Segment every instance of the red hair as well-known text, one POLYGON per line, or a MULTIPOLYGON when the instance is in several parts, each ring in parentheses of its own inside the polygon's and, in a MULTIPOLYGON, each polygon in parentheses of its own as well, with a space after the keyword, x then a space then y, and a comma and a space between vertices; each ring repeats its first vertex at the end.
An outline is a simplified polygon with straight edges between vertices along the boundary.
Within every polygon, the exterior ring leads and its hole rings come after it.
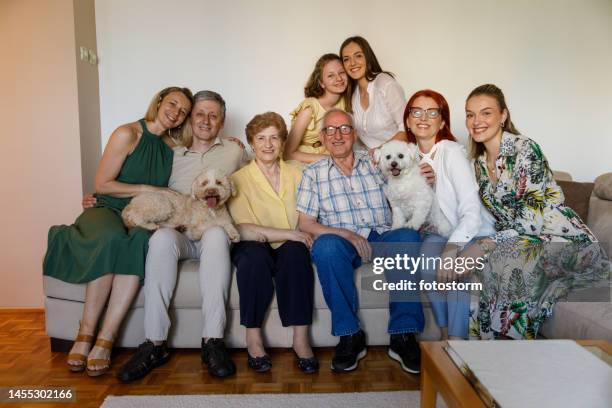
POLYGON ((444 122, 444 126, 440 130, 436 136, 436 143, 442 140, 447 140, 456 141, 456 139, 452 133, 450 127, 450 111, 449 106, 445 98, 440 94, 432 90, 427 89, 425 90, 421 90, 412 95, 406 106, 403 117, 404 128, 408 138, 408 142, 416 144, 416 139, 414 135, 408 127, 406 123, 411 109, 415 100, 419 97, 427 97, 433 99, 439 107, 442 119, 444 122))

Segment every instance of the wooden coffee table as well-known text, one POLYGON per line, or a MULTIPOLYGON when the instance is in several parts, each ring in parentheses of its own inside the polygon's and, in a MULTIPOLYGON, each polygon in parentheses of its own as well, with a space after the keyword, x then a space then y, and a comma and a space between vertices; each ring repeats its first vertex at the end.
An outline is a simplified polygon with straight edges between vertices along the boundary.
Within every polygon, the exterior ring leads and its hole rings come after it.
MULTIPOLYGON (((436 406, 437 393, 440 393, 449 408, 462 407, 476 408, 487 407, 475 389, 452 361, 444 349, 447 344, 446 340, 437 342, 421 342, 422 361, 421 366, 421 408, 432 408, 436 406)), ((612 343, 604 340, 580 340, 576 342, 584 347, 595 347, 612 356, 612 343)))

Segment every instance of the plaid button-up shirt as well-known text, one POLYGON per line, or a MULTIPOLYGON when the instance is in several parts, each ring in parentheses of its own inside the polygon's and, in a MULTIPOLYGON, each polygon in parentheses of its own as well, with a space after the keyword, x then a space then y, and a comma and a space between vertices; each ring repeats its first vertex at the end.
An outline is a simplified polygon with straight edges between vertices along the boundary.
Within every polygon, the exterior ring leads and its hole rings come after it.
POLYGON ((305 167, 297 195, 297 211, 316 218, 319 223, 327 226, 348 229, 366 238, 372 230, 382 233, 390 229, 391 221, 391 212, 383 191, 383 179, 379 171, 374 166, 365 152, 355 152, 355 162, 351 176, 345 176, 331 158, 320 160, 305 167))

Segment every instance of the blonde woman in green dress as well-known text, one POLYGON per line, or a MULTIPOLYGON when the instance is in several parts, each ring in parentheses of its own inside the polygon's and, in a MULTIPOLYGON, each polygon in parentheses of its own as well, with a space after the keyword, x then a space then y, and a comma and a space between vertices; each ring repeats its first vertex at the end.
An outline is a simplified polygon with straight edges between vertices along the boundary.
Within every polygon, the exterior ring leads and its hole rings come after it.
POLYGON ((544 320, 551 315, 556 301, 565 296, 572 288, 591 285, 608 277, 610 265, 591 231, 572 209, 564 205, 564 195, 554 179, 546 158, 537 142, 520 134, 512 123, 502 90, 494 85, 488 84, 476 87, 466 100, 466 125, 470 134, 472 155, 481 201, 494 217, 496 233, 471 247, 465 256, 489 258, 489 268, 485 268, 480 276, 483 286, 477 312, 472 313, 471 334, 484 339, 497 338, 532 339, 536 337, 544 320))
POLYGON ((49 231, 48 246, 43 265, 43 274, 71 283, 87 283, 85 302, 78 335, 68 357, 67 363, 70 370, 76 372, 86 370, 90 376, 97 376, 105 373, 110 367, 110 355, 113 343, 120 325, 144 277, 144 266, 150 233, 140 228, 126 229, 119 215, 131 198, 139 193, 167 188, 172 166, 173 152, 170 146, 174 145, 170 131, 180 127, 191 110, 193 96, 188 88, 168 87, 156 94, 150 104, 144 119, 120 126, 112 134, 105 149, 95 177, 96 207, 86 209, 72 225, 53 226, 49 231), (92 349, 92 344, 102 312, 108 300, 108 304, 103 324, 97 334, 97 340, 92 349))
POLYGON ((284 149, 284 160, 295 160, 305 163, 310 163, 327 157, 329 153, 319 138, 322 120, 326 112, 333 108, 345 110, 345 103, 343 95, 347 87, 347 76, 339 56, 330 52, 320 57, 304 88, 305 99, 291 112, 292 124, 284 149))

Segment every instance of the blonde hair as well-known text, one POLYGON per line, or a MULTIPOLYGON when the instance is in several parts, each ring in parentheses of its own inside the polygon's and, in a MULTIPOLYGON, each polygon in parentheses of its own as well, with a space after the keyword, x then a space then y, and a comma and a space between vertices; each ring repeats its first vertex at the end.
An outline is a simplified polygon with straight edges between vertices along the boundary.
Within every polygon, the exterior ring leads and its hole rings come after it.
POLYGON ((191 115, 189 115, 184 122, 180 132, 178 136, 175 140, 176 143, 189 149, 193 143, 193 135, 192 126, 191 115))
POLYGON ((150 122, 155 120, 157 118, 158 110, 159 106, 164 98, 169 94, 173 92, 181 92, 190 102, 193 106, 193 95, 189 88, 184 88, 172 86, 163 89, 154 95, 146 111, 144 118, 145 120, 150 122))

